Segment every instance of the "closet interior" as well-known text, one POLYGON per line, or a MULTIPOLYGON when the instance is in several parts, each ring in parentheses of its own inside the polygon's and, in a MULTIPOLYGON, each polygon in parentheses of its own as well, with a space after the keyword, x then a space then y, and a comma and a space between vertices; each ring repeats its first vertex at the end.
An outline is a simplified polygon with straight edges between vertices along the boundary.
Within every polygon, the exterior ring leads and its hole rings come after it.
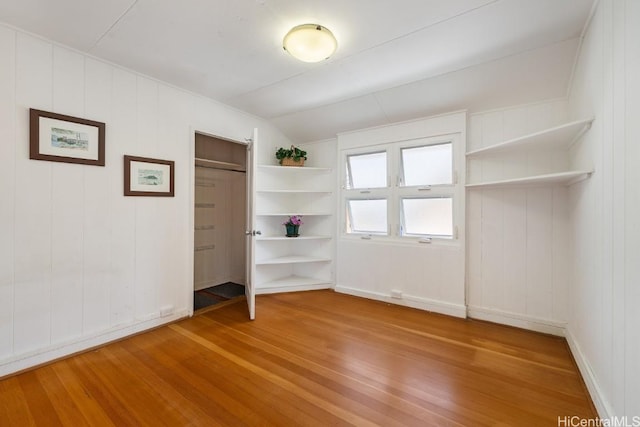
POLYGON ((246 203, 247 195, 246 164, 247 150, 244 144, 196 133, 195 138, 194 257, 194 311, 231 298, 244 294, 246 259, 245 241, 246 203))

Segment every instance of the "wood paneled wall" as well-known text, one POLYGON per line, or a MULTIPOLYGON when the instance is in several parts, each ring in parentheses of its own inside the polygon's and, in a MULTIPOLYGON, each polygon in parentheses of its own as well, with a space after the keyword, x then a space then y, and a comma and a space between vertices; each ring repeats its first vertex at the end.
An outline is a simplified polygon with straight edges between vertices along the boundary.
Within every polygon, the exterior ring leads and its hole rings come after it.
POLYGON ((640 264, 637 259, 640 252, 640 193, 638 189, 640 176, 640 54, 640 3, 634 0, 601 0, 595 4, 594 14, 584 34, 569 95, 569 114, 571 119, 589 114, 595 116, 593 126, 581 145, 574 148, 577 166, 592 163, 595 171, 591 179, 574 186, 569 193, 573 256, 571 265, 574 279, 570 289, 572 298, 568 321, 567 338, 601 417, 605 418, 626 415, 630 417, 640 415, 640 264))
POLYGON ((236 140, 244 140, 259 126, 264 142, 287 140, 267 122, 218 103, 82 54, 34 36, 0 25, 0 243, 0 375, 17 370, 186 315, 193 286, 191 227, 188 207, 192 202, 193 128, 236 140), (106 122, 106 167, 29 160, 28 150, 29 107, 106 122), (176 194, 175 198, 123 197, 123 154, 175 160, 176 194), (160 318, 161 308, 173 314, 160 318))
MULTIPOLYGON (((467 295, 470 316, 561 335, 567 318, 568 287, 570 258, 568 251, 569 237, 567 187, 542 186, 534 188, 484 189, 467 189, 467 295)), ((468 150, 473 150, 558 125, 566 121, 566 100, 551 101, 470 115, 468 150)), ((488 181, 561 171, 568 161, 568 157, 552 152, 537 152, 517 156, 481 159, 468 163, 468 175, 472 181, 488 181)))

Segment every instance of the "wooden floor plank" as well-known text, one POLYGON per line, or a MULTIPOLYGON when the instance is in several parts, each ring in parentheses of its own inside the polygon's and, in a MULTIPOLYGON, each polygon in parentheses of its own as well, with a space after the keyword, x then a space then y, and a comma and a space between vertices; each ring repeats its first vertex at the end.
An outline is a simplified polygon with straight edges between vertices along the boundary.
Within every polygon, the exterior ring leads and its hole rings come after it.
POLYGON ((245 304, 233 304, 57 362, 0 381, 0 426, 101 425, 312 426, 338 425, 431 426, 519 426, 556 425, 559 416, 595 417, 595 411, 564 339, 479 321, 465 320, 353 297, 326 290, 258 296, 256 321, 248 321, 245 304))

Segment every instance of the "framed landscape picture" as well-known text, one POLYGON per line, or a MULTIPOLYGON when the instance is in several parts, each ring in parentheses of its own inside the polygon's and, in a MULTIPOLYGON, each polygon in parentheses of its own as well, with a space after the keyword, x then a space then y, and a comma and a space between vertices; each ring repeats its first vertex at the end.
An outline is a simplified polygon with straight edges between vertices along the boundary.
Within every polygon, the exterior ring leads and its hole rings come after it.
POLYGON ((174 161, 124 155, 124 196, 149 196, 174 197, 174 161))
POLYGON ((30 109, 30 159, 103 166, 105 165, 105 123, 34 109, 30 109))

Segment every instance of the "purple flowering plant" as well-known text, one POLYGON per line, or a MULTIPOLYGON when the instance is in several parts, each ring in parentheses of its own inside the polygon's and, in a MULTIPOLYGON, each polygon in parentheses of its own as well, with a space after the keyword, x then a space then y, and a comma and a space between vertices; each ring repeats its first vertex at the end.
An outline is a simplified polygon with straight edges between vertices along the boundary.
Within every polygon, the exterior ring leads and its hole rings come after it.
POLYGON ((289 217, 289 218, 285 223, 284 221, 283 225, 301 225, 303 224, 302 217, 301 215, 293 215, 289 217))

